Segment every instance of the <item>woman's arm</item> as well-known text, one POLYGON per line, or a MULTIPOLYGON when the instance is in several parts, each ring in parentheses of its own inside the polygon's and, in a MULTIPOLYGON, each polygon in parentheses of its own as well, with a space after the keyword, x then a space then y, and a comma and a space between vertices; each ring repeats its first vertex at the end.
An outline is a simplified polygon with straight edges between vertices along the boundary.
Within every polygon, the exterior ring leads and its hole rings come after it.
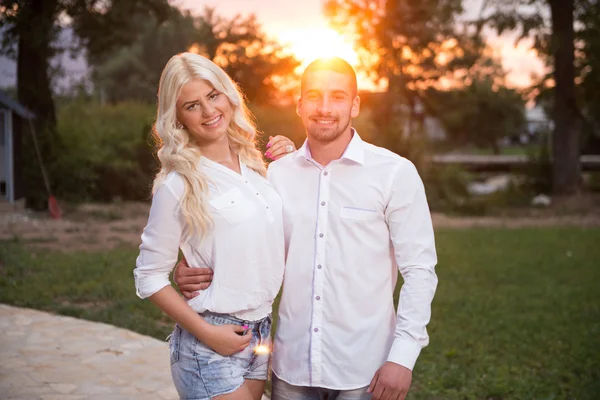
POLYGON ((235 333, 244 329, 233 325, 214 326, 209 324, 188 305, 170 285, 169 276, 177 260, 182 235, 185 225, 185 221, 180 211, 180 201, 178 193, 183 193, 183 182, 171 182, 173 189, 165 184, 158 189, 154 195, 147 224, 142 235, 142 242, 134 273, 137 293, 140 298, 148 298, 170 317, 208 346, 222 355, 231 355, 245 348, 249 343, 251 335, 240 336, 235 333))
POLYGON ((208 323, 193 310, 171 286, 166 286, 158 292, 152 295, 149 299, 171 318, 209 347, 221 355, 228 356, 241 351, 249 345, 252 335, 250 331, 241 337, 237 332, 241 333, 245 330, 242 326, 228 325, 215 326, 208 323))

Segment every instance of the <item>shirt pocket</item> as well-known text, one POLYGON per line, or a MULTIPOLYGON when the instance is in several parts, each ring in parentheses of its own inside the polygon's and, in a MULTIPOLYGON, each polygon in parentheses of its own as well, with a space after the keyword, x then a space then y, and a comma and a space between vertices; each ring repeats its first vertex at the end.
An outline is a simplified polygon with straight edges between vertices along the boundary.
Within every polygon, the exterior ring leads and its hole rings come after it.
POLYGON ((247 220, 254 216, 256 212, 255 206, 238 188, 234 188, 219 196, 209 201, 212 207, 216 210, 217 214, 221 216, 231 224, 237 224, 247 220))
POLYGON ((340 217, 345 220, 366 221, 370 221, 376 219, 378 214, 376 210, 367 209, 351 207, 342 207, 340 211, 340 217))

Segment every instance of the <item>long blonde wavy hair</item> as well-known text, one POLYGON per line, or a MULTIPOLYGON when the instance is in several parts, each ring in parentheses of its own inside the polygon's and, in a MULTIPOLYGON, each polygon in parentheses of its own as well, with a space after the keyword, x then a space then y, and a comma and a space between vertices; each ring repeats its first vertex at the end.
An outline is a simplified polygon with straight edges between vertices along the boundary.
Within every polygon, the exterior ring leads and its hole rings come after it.
POLYGON ((184 179, 185 191, 181 201, 181 211, 188 225, 186 236, 197 232, 204 236, 212 223, 207 204, 208 180, 200 165, 201 150, 186 129, 179 129, 176 111, 176 103, 182 88, 189 80, 200 79, 207 81, 217 90, 227 97, 233 109, 233 117, 227 131, 230 146, 244 164, 261 175, 266 176, 265 162, 255 145, 256 126, 252 115, 246 106, 243 95, 234 81, 219 67, 205 57, 192 53, 182 53, 171 57, 162 72, 159 84, 157 116, 153 129, 153 134, 156 142, 157 154, 161 167, 154 180, 153 193, 157 190, 170 172, 175 171, 184 179))

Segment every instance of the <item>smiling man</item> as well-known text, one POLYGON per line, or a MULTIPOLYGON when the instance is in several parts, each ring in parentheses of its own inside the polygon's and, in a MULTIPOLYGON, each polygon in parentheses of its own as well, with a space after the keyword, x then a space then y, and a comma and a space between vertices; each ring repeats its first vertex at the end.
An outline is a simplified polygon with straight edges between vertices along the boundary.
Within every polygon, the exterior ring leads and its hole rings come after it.
POLYGON ((319 59, 308 66, 302 77, 301 86, 301 96, 298 101, 297 112, 303 122, 309 141, 318 141, 320 146, 333 143, 346 141, 346 146, 352 137, 351 124, 351 119, 356 117, 359 113, 360 99, 357 95, 357 86, 355 73, 351 66, 336 59, 319 59))
MULTIPOLYGON (((360 106, 355 72, 350 65, 340 58, 318 60, 310 64, 303 74, 297 111, 306 129, 307 139, 299 150, 272 163, 268 171, 269 181, 282 198, 286 253, 286 267, 273 355, 273 400, 313 400, 404 399, 410 387, 413 368, 422 348, 428 344, 427 326, 431 313, 431 304, 437 285, 435 266, 437 262, 432 224, 423 184, 413 163, 385 149, 363 142, 350 121, 359 114, 360 106), (399 270, 404 280, 396 315, 392 296, 399 270)), ((190 275, 190 269, 178 268, 177 282, 182 283, 181 275, 190 275)), ((180 285, 181 291, 195 289, 192 285, 180 285)))

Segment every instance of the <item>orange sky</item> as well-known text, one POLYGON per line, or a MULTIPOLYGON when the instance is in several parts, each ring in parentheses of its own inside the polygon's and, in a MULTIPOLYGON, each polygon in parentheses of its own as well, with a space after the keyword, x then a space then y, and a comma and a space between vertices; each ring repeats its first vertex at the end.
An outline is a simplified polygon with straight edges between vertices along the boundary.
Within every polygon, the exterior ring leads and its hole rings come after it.
MULTIPOLYGON (((254 12, 267 33, 282 42, 289 43, 296 55, 303 61, 309 62, 303 58, 313 58, 326 55, 335 55, 343 57, 353 64, 357 61, 352 54, 352 44, 346 42, 328 27, 327 21, 322 14, 322 0, 296 0, 292 1, 284 0, 171 0, 173 4, 185 9, 201 11, 204 6, 214 6, 219 14, 230 17, 238 13, 246 15, 254 12)), ((505 69, 509 71, 508 80, 508 85, 520 87, 528 86, 531 81, 530 77, 533 73, 541 74, 544 69, 542 62, 536 57, 535 52, 529 49, 529 43, 524 41, 514 48, 512 36, 497 37, 490 33, 489 42, 495 49, 497 55, 501 57, 505 69)), ((481 0, 465 0, 466 17, 475 17, 479 11, 481 0)), ((359 85, 363 89, 370 89, 374 88, 366 80, 359 77, 359 85)))

